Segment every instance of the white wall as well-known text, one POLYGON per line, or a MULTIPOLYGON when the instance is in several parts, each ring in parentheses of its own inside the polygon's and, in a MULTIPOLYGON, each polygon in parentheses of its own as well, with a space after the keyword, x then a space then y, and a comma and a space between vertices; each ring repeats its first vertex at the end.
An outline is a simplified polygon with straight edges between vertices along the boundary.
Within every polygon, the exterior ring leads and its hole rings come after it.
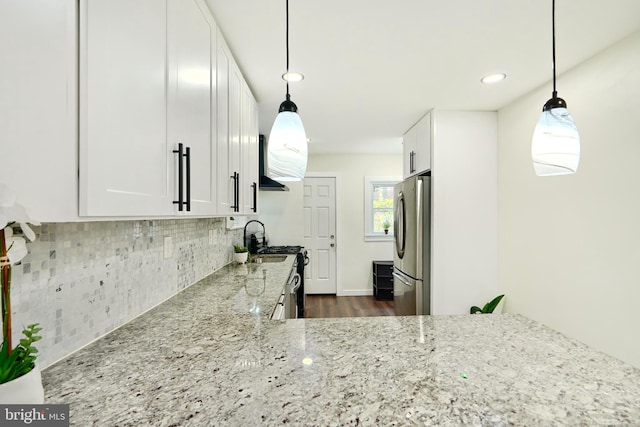
POLYGON ((393 260, 393 242, 364 242, 364 176, 402 176, 402 154, 369 155, 357 154, 322 155, 310 155, 308 161, 307 172, 337 172, 340 176, 340 193, 337 200, 338 208, 337 229, 342 231, 342 235, 337 237, 338 244, 341 245, 341 267, 338 271, 343 290, 342 295, 372 295, 372 260, 393 260))
POLYGON ((287 245, 304 245, 303 226, 303 186, 302 182, 291 182, 286 184, 290 191, 259 191, 259 211, 258 220, 264 223, 270 246, 287 245))
POLYGON ((432 129, 431 156, 432 162, 431 275, 431 314, 440 315, 463 314, 468 313, 471 306, 482 306, 497 295, 497 123, 497 113, 491 112, 433 110, 432 115, 432 129))
POLYGON ((581 134, 581 160, 577 174, 557 177, 536 177, 531 163, 530 152, 531 137, 543 104, 551 95, 551 83, 499 111, 499 286, 506 294, 505 310, 525 315, 634 365, 640 368, 640 307, 640 179, 638 163, 640 155, 640 32, 561 76, 557 84, 559 96, 565 99, 581 134))

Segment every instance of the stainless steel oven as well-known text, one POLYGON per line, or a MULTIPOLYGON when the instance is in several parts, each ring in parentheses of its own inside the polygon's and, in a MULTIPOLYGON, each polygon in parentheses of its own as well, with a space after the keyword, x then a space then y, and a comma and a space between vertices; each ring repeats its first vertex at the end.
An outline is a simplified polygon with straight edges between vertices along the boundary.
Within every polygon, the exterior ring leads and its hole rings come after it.
POLYGON ((291 280, 295 281, 293 288, 287 286, 289 292, 286 296, 289 304, 284 303, 281 305, 285 308, 288 318, 303 318, 306 304, 306 298, 304 284, 304 270, 309 261, 307 251, 301 246, 269 246, 258 249, 259 254, 296 254, 296 261, 293 266, 287 285, 291 280), (296 316, 293 315, 293 310, 296 310, 296 316), (295 288, 293 295, 290 291, 295 288), (292 277, 298 277, 293 280, 292 277), (295 298, 295 304, 292 302, 295 298), (297 276, 293 275, 297 272, 297 276))
POLYGON ((301 286, 302 282, 301 277, 298 273, 297 268, 297 260, 292 269, 289 279, 285 288, 288 293, 284 298, 288 299, 288 304, 286 304, 287 314, 287 319, 294 319, 299 317, 298 294, 301 290, 301 286))
POLYGON ((275 320, 294 319, 299 317, 299 309, 298 298, 300 291, 301 293, 302 278, 298 272, 298 262, 296 258, 287 280, 271 318, 275 320))

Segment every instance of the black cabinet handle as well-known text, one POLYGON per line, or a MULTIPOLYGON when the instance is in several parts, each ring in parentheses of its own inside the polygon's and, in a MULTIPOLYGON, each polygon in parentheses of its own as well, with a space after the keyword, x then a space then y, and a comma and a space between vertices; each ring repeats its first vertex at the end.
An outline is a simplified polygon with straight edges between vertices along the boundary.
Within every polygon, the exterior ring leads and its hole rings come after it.
POLYGON ((172 151, 178 155, 178 201, 173 200, 173 204, 178 204, 178 211, 183 211, 183 206, 186 206, 186 210, 190 212, 190 204, 191 200, 190 189, 190 147, 185 147, 182 143, 178 143, 178 150, 174 150, 172 151), (186 177, 186 199, 184 193, 185 181, 186 177))
POLYGON ((173 204, 178 204, 178 210, 181 211, 183 210, 184 199, 183 196, 183 161, 182 161, 184 154, 184 147, 182 143, 178 143, 178 150, 173 150, 173 154, 174 153, 178 154, 178 201, 173 200, 173 204))
POLYGON ((239 211, 238 206, 238 194, 237 189, 239 174, 235 171, 231 177, 232 178, 234 182, 233 187, 233 200, 234 198, 233 204, 231 207, 234 213, 239 211))
POLYGON ((190 185, 191 181, 190 176, 190 147, 186 147, 185 160, 185 166, 186 172, 185 170, 186 184, 186 211, 190 211, 191 202, 190 185))
POLYGON ((236 185, 235 189, 236 195, 236 200, 235 205, 236 203, 236 208, 235 212, 239 212, 240 210, 239 201, 240 203, 240 175, 238 172, 236 175, 236 185))
POLYGON ((252 186, 253 190, 253 205, 252 210, 253 212, 257 212, 257 183, 255 182, 253 182, 251 186, 252 186))

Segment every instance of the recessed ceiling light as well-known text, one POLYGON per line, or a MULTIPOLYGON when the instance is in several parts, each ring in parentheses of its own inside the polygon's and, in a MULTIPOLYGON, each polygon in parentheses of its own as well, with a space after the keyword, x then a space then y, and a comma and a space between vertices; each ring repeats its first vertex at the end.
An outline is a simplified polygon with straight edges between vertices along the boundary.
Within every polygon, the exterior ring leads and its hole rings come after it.
POLYGON ((482 79, 481 77, 481 82, 487 84, 491 84, 499 82, 505 79, 506 78, 506 74, 502 73, 495 73, 484 76, 482 79))
POLYGON ((282 75, 283 80, 290 82, 298 82, 304 79, 304 77, 301 73, 295 72, 290 71, 282 75))

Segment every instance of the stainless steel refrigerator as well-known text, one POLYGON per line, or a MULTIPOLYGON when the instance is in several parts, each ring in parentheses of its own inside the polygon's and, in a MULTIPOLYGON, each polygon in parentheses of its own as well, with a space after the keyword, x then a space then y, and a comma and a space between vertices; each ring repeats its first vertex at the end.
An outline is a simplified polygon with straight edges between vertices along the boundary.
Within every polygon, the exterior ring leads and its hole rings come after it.
POLYGON ((394 187, 394 241, 394 306, 396 315, 430 314, 431 310, 430 262, 430 250, 431 176, 416 176, 405 180, 394 187))

